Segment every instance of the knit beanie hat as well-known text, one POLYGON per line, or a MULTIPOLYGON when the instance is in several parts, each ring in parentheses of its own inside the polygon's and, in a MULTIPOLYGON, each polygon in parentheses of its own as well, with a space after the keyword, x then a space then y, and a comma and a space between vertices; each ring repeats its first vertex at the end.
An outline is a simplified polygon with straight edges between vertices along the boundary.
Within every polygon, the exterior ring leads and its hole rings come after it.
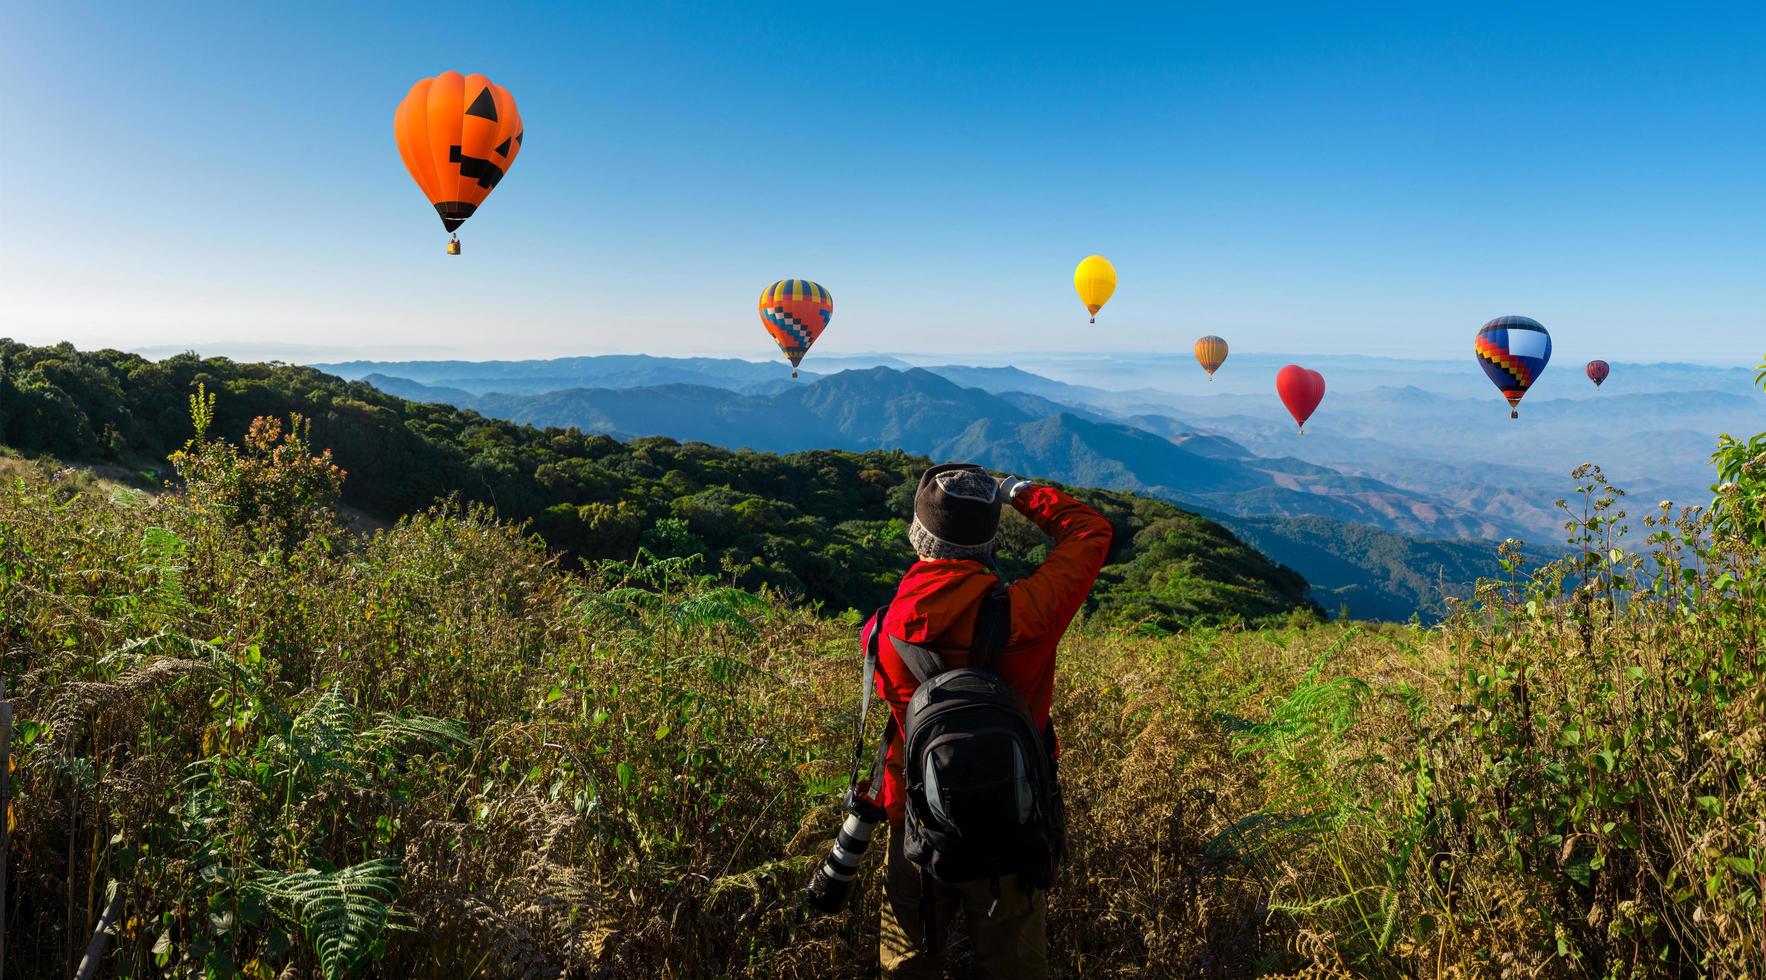
POLYGON ((976 464, 949 463, 931 467, 923 473, 915 497, 915 516, 908 535, 910 543, 921 556, 937 559, 968 559, 986 562, 991 556, 1000 518, 1001 498, 997 481, 976 464))

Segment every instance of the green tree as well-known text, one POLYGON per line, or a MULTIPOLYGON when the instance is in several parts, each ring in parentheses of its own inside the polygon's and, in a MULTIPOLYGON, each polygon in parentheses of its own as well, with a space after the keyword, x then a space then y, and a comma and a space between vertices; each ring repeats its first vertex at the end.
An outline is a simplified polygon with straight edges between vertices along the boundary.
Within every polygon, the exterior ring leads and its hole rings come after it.
MULTIPOLYGON (((1766 544, 1766 431, 1744 441, 1723 433, 1712 461, 1716 465, 1718 482, 1713 488, 1716 494, 1712 509, 1719 529, 1737 531, 1756 545, 1766 544)), ((1754 381, 1766 391, 1766 358, 1762 358, 1754 381)))

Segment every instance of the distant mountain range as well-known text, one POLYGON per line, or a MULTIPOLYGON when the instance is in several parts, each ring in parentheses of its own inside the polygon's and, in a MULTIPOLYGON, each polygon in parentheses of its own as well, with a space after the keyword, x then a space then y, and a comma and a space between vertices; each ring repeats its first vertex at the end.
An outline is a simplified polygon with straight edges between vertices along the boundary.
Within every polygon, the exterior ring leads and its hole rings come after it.
POLYGON ((1238 515, 1326 516, 1404 533, 1463 538, 1496 536, 1501 527, 1469 511, 1449 506, 1420 493, 1291 458, 1263 458, 1216 436, 1201 453, 1161 434, 1023 392, 1000 395, 958 384, 928 369, 879 368, 847 371, 763 395, 697 385, 672 384, 627 388, 575 388, 534 395, 501 394, 470 395, 377 374, 362 378, 380 389, 411 400, 444 402, 492 416, 542 426, 576 426, 584 431, 626 437, 657 435, 772 452, 791 452, 814 448, 896 448, 941 458, 967 458, 991 467, 1086 485, 1129 490, 1238 515))
MULTIPOLYGON (((1167 435, 1198 431, 1227 437, 1259 456, 1290 456, 1434 497, 1447 505, 1479 513, 1511 534, 1542 542, 1561 540, 1561 518, 1552 503, 1572 491, 1571 469, 1594 462, 1634 496, 1702 504, 1710 499, 1710 455, 1717 434, 1766 430, 1766 406, 1745 367, 1615 362, 1611 378, 1598 390, 1582 376, 1581 362, 1564 350, 1521 405, 1518 421, 1467 355, 1463 360, 1418 361, 1351 355, 1305 356, 1292 359, 1325 372, 1329 388, 1303 439, 1273 395, 1273 374, 1287 358, 1234 353, 1213 381, 1207 381, 1186 355, 1011 355, 1017 370, 1066 386, 1065 392, 1025 388, 1067 404, 1079 404, 1167 435)), ((970 382, 985 388, 1004 382, 977 371, 970 382)))
POLYGON ((1338 593, 1360 614, 1389 593, 1412 608, 1434 609, 1444 589, 1494 567, 1492 540, 1513 535, 1546 552, 1562 540, 1564 517, 1555 502, 1574 493, 1570 470, 1592 461, 1635 497, 1702 503, 1709 498, 1709 456, 1717 433, 1766 430, 1766 409, 1744 368, 1616 362, 1605 387, 1597 392, 1566 353, 1523 403, 1518 421, 1470 360, 1406 361, 1357 354, 1296 358, 1327 374, 1327 397, 1302 438, 1273 395, 1273 374, 1286 358, 1236 353, 1210 382, 1185 355, 1002 353, 981 364, 952 365, 915 355, 814 356, 798 381, 781 364, 717 358, 595 357, 552 361, 355 363, 320 366, 411 399, 465 406, 490 416, 631 436, 649 433, 766 449, 897 447, 936 456, 972 458, 994 467, 1159 496, 1226 521, 1308 576, 1328 607, 1338 593))
MULTIPOLYGON (((1402 619, 1414 612, 1442 613, 1442 594, 1465 593, 1477 575, 1495 573, 1494 546, 1485 539, 1501 531, 1495 523, 1422 494, 1297 459, 1260 457, 1228 438, 1193 432, 1163 433, 1023 391, 996 394, 950 380, 947 373, 973 381, 975 371, 879 368, 852 370, 762 393, 703 385, 669 384, 622 388, 575 388, 538 394, 476 393, 375 373, 360 379, 402 399, 448 403, 490 416, 534 425, 569 427, 626 438, 650 434, 776 453, 822 448, 852 449, 896 448, 937 458, 966 459, 1000 470, 1082 485, 1134 491, 1185 505, 1227 523, 1245 520, 1247 538, 1318 583, 1318 600, 1332 610, 1346 604, 1354 615, 1402 619), (1265 518, 1306 518, 1295 525, 1265 518)), ((990 372, 993 381, 1028 379, 990 372)), ((1047 382, 1042 389, 1061 394, 1060 382, 1047 382)))
MULTIPOLYGON (((643 355, 606 355, 534 361, 466 361, 344 362, 311 366, 347 379, 364 379, 369 375, 386 376, 473 395, 492 393, 539 394, 574 388, 628 388, 675 384, 697 385, 742 390, 791 380, 791 368, 782 361, 761 363, 730 358, 662 358, 643 355)), ((821 376, 805 370, 800 375, 807 380, 821 376)))

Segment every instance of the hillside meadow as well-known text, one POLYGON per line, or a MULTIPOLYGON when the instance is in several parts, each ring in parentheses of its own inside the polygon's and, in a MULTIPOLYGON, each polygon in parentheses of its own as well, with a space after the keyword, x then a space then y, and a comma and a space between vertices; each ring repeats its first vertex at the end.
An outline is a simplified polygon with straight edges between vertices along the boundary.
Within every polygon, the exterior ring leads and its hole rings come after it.
MULTIPOLYGON (((258 419, 241 446, 207 435, 214 403, 192 400, 198 437, 172 458, 184 491, 153 496, 43 462, 8 461, 0 491, 0 648, 18 712, 4 955, 9 976, 69 976, 107 908, 116 926, 103 965, 107 975, 292 977, 866 976, 874 957, 879 882, 867 876, 854 911, 828 919, 804 916, 796 894, 833 835, 856 704, 856 615, 822 616, 767 589, 746 592, 687 556, 566 567, 535 538, 477 505, 442 504, 364 537, 343 530, 332 510, 345 474, 305 442, 306 424, 258 419)), ((1052 942, 1061 973, 1074 976, 1745 976, 1766 972, 1761 904, 1766 842, 1761 470, 1764 439, 1719 453, 1725 487, 1715 514, 1663 505, 1626 518, 1624 499, 1591 468, 1568 504, 1572 557, 1525 577, 1488 583, 1441 628, 1276 620, 1155 635, 1082 620, 1063 644, 1057 701, 1074 853, 1051 900, 1052 942)))

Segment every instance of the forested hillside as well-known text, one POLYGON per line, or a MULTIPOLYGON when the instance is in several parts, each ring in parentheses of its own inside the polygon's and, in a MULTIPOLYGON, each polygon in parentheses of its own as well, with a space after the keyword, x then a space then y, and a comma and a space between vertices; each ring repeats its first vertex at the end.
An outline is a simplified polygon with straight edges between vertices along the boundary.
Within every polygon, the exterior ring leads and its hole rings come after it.
MULTIPOLYGON (((217 396, 214 434, 239 441, 255 416, 310 418, 312 443, 329 450, 347 474, 342 502, 388 521, 450 496, 491 505, 504 519, 525 520, 552 546, 579 562, 631 558, 641 547, 660 557, 702 555, 708 569, 751 591, 764 587, 838 611, 880 604, 912 557, 905 535, 914 481, 929 460, 899 452, 812 451, 783 456, 653 438, 624 441, 569 429, 524 426, 441 405, 414 403, 307 368, 183 355, 156 362, 114 351, 80 352, 68 345, 38 349, 0 340, 0 441, 20 451, 150 468, 159 479, 166 456, 191 436, 188 400, 199 384, 217 396)), ((1275 564, 1216 524, 1164 503, 1120 492, 1076 490, 1116 525, 1116 544, 1090 609, 1112 621, 1166 630, 1191 623, 1316 613, 1301 576, 1275 564)), ((1002 567, 1009 576, 1022 574, 1041 557, 1047 539, 1013 513, 1002 528, 1002 567)))
MULTIPOLYGON (((1433 622, 1448 614, 1450 599, 1469 599, 1478 580, 1502 574, 1496 545, 1485 541, 1415 538, 1323 517, 1244 517, 1210 514, 1240 537, 1280 563, 1306 567, 1313 597, 1333 615, 1345 607, 1355 619, 1405 620, 1414 614, 1433 622)), ((1527 569, 1545 563, 1546 549, 1524 551, 1520 559, 1527 569)))

